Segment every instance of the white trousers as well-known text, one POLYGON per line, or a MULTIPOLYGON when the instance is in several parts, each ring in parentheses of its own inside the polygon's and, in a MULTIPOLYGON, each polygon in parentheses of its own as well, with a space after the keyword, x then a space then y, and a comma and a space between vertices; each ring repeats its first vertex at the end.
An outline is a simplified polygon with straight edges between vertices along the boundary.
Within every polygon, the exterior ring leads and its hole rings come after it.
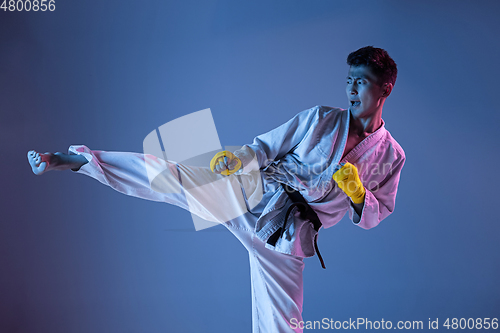
POLYGON ((266 248, 264 243, 255 235, 255 226, 258 216, 249 212, 236 214, 234 210, 225 217, 221 217, 221 211, 231 205, 240 205, 242 196, 248 198, 253 196, 252 189, 253 180, 244 177, 227 177, 213 174, 209 168, 191 167, 173 163, 147 155, 136 153, 93 151, 84 146, 70 146, 69 153, 84 155, 89 162, 75 172, 87 175, 116 190, 125 194, 149 200, 169 203, 190 211, 204 219, 215 221, 219 220, 227 229, 237 237, 249 253, 252 297, 252 333, 269 333, 302 332, 294 323, 302 321, 303 287, 303 275, 304 263, 302 258, 277 252, 266 248), (183 190, 179 193, 161 193, 151 189, 148 173, 155 169, 161 176, 162 187, 173 189, 180 185, 183 190), (223 185, 213 186, 214 180, 226 181, 223 185), (247 182, 244 187, 242 191, 241 182, 247 182), (224 219, 231 216, 229 221, 224 219))

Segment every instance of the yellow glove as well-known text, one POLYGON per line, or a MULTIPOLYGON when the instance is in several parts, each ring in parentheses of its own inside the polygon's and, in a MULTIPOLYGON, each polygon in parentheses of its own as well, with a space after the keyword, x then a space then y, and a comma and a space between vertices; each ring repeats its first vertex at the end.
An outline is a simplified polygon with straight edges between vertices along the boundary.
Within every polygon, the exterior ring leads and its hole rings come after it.
POLYGON ((228 151, 223 151, 216 154, 212 159, 210 163, 210 167, 212 171, 217 174, 230 175, 236 172, 240 169, 242 165, 241 160, 232 153, 228 151))
POLYGON ((363 185, 358 175, 357 169, 352 163, 346 162, 338 171, 334 173, 333 178, 341 189, 350 197, 355 204, 360 204, 364 202, 365 196, 365 190, 363 185))

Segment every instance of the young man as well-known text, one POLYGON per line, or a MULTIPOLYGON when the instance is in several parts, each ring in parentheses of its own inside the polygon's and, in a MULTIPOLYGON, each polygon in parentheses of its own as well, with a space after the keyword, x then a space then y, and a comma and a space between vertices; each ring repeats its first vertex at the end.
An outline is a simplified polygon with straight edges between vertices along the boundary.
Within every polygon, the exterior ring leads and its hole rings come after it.
POLYGON ((393 211, 401 170, 405 161, 404 151, 385 128, 385 124, 381 117, 383 106, 396 81, 397 67, 385 50, 368 46, 351 53, 347 59, 349 67, 346 91, 349 103, 348 110, 319 106, 301 112, 280 127, 255 138, 254 142, 232 153, 223 151, 214 157, 209 168, 190 167, 135 153, 93 151, 84 146, 70 146, 70 154, 28 152, 28 159, 35 174, 41 174, 47 171, 70 169, 76 172, 86 174, 123 193, 141 198, 174 204, 205 218, 213 212, 223 196, 225 205, 237 196, 245 198, 248 211, 223 223, 241 242, 249 252, 251 271, 253 332, 302 332, 301 321, 303 298, 302 273, 304 266, 303 259, 319 252, 316 244, 317 232, 321 226, 328 228, 340 221, 347 211, 354 224, 366 229, 374 227, 393 211), (213 180, 231 179, 226 188, 214 187, 197 194, 177 193, 160 193, 152 190, 145 166, 147 162, 150 169, 169 170, 168 181, 177 183, 184 188, 197 183, 209 184, 213 180), (255 177, 262 177, 262 188, 242 185, 255 183, 255 177), (297 199, 306 210, 305 214, 293 206, 297 199), (249 200, 259 197, 257 205, 248 205, 249 200), (195 212, 188 201, 200 205, 195 212), (294 189, 294 194, 288 194, 285 189, 294 189))

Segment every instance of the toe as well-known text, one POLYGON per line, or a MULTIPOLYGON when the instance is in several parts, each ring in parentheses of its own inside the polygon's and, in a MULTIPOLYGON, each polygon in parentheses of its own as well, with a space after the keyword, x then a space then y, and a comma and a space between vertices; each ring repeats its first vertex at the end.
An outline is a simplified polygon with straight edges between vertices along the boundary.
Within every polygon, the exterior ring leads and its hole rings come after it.
POLYGON ((37 170, 39 174, 44 172, 46 168, 47 164, 46 162, 42 162, 37 168, 37 170))

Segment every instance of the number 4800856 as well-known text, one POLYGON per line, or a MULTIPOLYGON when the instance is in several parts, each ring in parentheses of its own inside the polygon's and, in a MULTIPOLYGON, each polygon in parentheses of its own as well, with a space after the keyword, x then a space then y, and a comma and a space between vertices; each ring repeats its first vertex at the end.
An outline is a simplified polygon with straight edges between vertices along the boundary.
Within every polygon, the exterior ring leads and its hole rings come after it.
POLYGON ((6 11, 48 11, 55 11, 55 0, 4 0, 1 5, 0 8, 6 11))

